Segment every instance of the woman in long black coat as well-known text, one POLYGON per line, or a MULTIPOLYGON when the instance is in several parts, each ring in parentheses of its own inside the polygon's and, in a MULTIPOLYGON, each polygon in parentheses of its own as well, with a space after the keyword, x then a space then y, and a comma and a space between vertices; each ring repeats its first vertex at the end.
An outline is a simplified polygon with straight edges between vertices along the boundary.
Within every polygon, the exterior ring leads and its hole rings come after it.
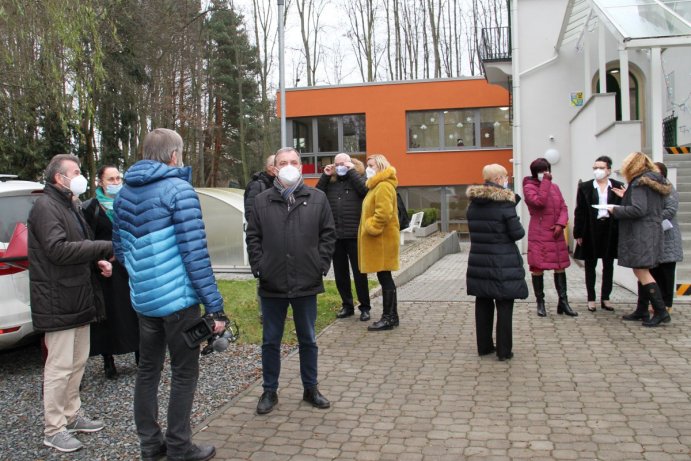
POLYGON ((608 311, 614 310, 609 301, 613 283, 613 269, 614 261, 617 257, 618 233, 617 221, 611 218, 607 209, 597 209, 592 206, 599 205, 603 207, 608 204, 620 205, 621 200, 614 190, 623 190, 623 183, 610 178, 612 162, 611 158, 607 156, 599 156, 593 164, 593 171, 594 179, 580 182, 577 192, 573 236, 577 243, 574 253, 574 258, 585 260, 585 278, 587 294, 588 310, 592 312, 596 311, 595 298, 596 267, 598 259, 602 259, 602 276, 600 297, 601 301, 601 308, 608 311))
POLYGON ((625 158, 621 170, 623 176, 629 184, 622 198, 621 206, 617 207, 609 205, 608 210, 610 215, 619 221, 618 265, 631 268, 638 280, 638 301, 636 310, 630 314, 623 316, 623 320, 642 320, 644 326, 654 327, 672 320, 667 311, 658 286, 649 269, 657 266, 662 259, 663 249, 663 239, 662 218, 664 197, 670 194, 672 186, 661 174, 651 159, 641 152, 634 152, 625 158), (648 302, 653 306, 654 316, 649 319, 648 302))
POLYGON ((507 169, 495 163, 483 167, 484 184, 467 188, 467 195, 470 200, 467 216, 471 244, 466 277, 468 295, 476 297, 475 308, 477 347, 480 356, 496 352, 500 361, 513 358, 512 345, 512 315, 514 299, 526 299, 528 295, 523 259, 515 242, 524 237, 525 231, 520 222, 515 209, 519 199, 508 187, 507 169), (497 311, 496 338, 496 349, 492 340, 492 330, 495 306, 497 311))
MULTIPOLYGON (((131 305, 128 277, 125 267, 114 259, 112 277, 108 278, 99 277, 105 300, 106 319, 91 325, 91 346, 90 355, 102 355, 104 360, 104 369, 107 379, 116 379, 117 373, 113 356, 133 352, 138 363, 139 337, 139 326, 137 316, 131 305)), ((97 175, 99 185, 96 192, 96 197, 83 203, 83 212, 87 222, 94 232, 96 240, 112 240, 113 201, 122 185, 122 177, 116 166, 105 165, 98 169, 97 175)))

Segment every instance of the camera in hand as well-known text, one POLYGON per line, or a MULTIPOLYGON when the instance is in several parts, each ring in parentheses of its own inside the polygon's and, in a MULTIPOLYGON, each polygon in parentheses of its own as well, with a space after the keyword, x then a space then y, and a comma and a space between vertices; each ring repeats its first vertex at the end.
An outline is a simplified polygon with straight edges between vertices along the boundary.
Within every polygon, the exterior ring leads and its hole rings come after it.
POLYGON ((208 344, 202 349, 201 354, 206 355, 215 351, 220 352, 225 351, 231 342, 236 342, 239 337, 239 330, 237 323, 233 322, 235 327, 230 326, 229 322, 226 317, 226 328, 220 335, 213 332, 215 319, 211 317, 205 316, 199 319, 193 326, 184 331, 183 336, 186 343, 190 348, 198 348, 205 340, 208 344))

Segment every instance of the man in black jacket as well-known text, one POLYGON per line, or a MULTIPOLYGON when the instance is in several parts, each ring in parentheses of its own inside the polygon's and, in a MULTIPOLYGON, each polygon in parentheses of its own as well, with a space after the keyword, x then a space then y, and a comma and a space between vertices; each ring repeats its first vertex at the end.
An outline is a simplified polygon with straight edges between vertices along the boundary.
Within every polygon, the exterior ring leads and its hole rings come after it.
POLYGON ((105 278, 112 274, 112 264, 106 260, 112 253, 112 243, 108 241, 94 241, 89 227, 83 217, 78 196, 86 191, 87 181, 81 174, 78 157, 67 154, 53 156, 45 172, 46 184, 43 195, 35 202, 28 219, 28 257, 30 265, 30 298, 34 330, 45 332, 44 339, 47 351, 44 374, 44 445, 66 452, 78 451, 84 445, 71 434, 75 432, 95 432, 104 428, 104 422, 90 419, 80 413, 79 388, 90 350, 90 325, 97 317, 97 302, 103 307, 102 295, 91 279, 97 268, 105 278))
POLYGON ((330 402, 318 391, 317 370, 318 349, 316 344, 315 325, 317 310, 317 294, 324 292, 323 277, 329 269, 336 239, 336 234, 332 215, 327 199, 323 192, 304 185, 302 178, 300 156, 294 148, 282 148, 276 153, 275 162, 278 178, 274 185, 256 197, 246 233, 247 248, 252 272, 259 280, 259 292, 263 317, 262 369, 264 391, 258 403, 257 414, 266 414, 273 410, 278 401, 277 391, 279 386, 281 343, 288 306, 292 307, 299 347, 301 380, 304 388, 303 400, 318 408, 329 408, 330 402))
POLYGON ((333 165, 326 166, 316 187, 326 194, 330 204, 336 227, 337 240, 333 257, 334 272, 337 288, 342 300, 342 308, 337 314, 337 318, 345 318, 354 315, 354 306, 350 279, 349 260, 353 271, 353 278, 359 303, 360 321, 369 321, 371 311, 367 275, 359 272, 357 239, 363 200, 368 191, 364 174, 365 169, 362 163, 356 159, 352 159, 348 154, 341 153, 335 156, 333 165))
MULTIPOLYGON (((244 196, 244 208, 245 222, 249 223, 251 214, 253 210, 254 202, 256 196, 267 189, 272 187, 275 176, 275 170, 274 163, 275 155, 271 155, 266 159, 264 171, 258 172, 254 174, 246 186, 244 196)), ((257 289, 258 312, 260 321, 263 322, 260 298, 257 289)))
POLYGON ((266 160, 264 170, 253 174, 251 179, 247 184, 244 195, 244 212, 246 222, 249 222, 251 213, 253 208, 254 200, 256 196, 267 189, 272 187, 275 176, 274 163, 275 155, 270 155, 266 160))

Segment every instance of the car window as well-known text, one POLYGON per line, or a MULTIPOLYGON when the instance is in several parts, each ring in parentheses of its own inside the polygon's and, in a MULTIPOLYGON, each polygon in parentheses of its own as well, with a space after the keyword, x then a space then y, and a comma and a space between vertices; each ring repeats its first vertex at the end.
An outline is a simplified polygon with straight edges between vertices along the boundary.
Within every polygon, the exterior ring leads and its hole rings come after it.
POLYGON ((0 197, 0 242, 8 243, 13 232, 17 222, 27 223, 29 213, 34 203, 39 198, 38 194, 33 195, 19 196, 12 196, 0 197))

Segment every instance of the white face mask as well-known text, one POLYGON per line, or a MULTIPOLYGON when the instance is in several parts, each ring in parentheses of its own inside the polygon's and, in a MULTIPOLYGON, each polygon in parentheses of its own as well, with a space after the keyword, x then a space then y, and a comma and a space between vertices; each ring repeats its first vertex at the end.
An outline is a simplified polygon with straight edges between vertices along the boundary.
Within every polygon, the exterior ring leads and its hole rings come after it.
POLYGON ((342 176, 346 175, 348 171, 348 167, 344 165, 339 165, 335 168, 338 176, 342 176))
POLYGON ((372 177, 376 174, 376 171, 371 167, 367 167, 365 171, 366 175, 367 180, 368 179, 372 177))
POLYGON ((61 175, 70 181, 69 188, 76 197, 86 192, 88 185, 88 181, 84 176, 80 174, 80 175, 76 176, 71 179, 64 175, 61 175))
POLYGON ((281 182, 284 186, 290 187, 297 183, 301 176, 300 170, 296 167, 292 165, 286 165, 280 169, 278 173, 278 177, 281 182))
POLYGON ((538 181, 542 181, 544 177, 544 173, 538 173, 537 177, 538 181))
POLYGON ((593 170, 593 174, 596 180, 601 180, 605 178, 607 174, 606 175, 606 170, 601 168, 598 168, 593 170))
POLYGON ((106 186, 106 193, 109 195, 113 196, 118 194, 122 188, 124 186, 121 184, 110 184, 106 186))
POLYGON ((509 187, 509 181, 507 180, 506 179, 503 183, 503 187, 506 189, 510 188, 509 187))

